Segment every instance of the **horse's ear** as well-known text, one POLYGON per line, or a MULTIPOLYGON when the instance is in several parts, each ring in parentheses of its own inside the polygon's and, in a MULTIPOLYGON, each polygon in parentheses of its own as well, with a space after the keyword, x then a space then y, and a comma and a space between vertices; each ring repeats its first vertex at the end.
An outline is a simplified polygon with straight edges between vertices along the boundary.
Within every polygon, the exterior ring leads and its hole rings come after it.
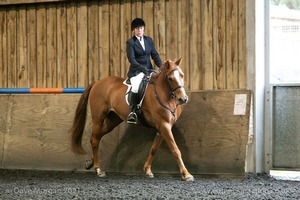
POLYGON ((170 60, 167 60, 165 63, 166 69, 169 70, 170 66, 170 60))
POLYGON ((162 66, 164 66, 168 64, 168 61, 164 61, 162 66))
POLYGON ((182 58, 181 58, 179 59, 175 62, 176 65, 179 66, 181 64, 182 58))

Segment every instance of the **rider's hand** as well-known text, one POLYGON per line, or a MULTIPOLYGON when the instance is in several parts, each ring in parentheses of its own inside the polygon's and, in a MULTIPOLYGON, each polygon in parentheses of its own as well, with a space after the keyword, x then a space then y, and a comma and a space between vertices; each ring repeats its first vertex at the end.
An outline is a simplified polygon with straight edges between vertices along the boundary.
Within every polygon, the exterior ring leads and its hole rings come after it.
POLYGON ((147 68, 145 66, 142 70, 143 73, 147 75, 149 72, 147 68))

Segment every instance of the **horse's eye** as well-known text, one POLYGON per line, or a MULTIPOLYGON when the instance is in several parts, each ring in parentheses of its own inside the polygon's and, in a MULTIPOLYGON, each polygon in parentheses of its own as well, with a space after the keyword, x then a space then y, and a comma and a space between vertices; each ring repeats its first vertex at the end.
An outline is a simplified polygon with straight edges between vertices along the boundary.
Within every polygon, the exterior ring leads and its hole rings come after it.
POLYGON ((172 77, 168 77, 168 80, 171 81, 172 81, 172 77))

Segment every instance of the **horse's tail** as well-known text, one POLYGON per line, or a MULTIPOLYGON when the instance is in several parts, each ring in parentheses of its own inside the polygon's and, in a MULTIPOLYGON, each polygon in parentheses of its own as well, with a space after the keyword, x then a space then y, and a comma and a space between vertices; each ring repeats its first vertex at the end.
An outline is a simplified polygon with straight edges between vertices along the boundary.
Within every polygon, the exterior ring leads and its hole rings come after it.
POLYGON ((74 119, 73 124, 69 132, 71 137, 71 147, 73 152, 79 154, 85 154, 86 152, 83 147, 82 144, 82 137, 84 130, 86 122, 87 109, 88 99, 92 86, 93 88, 94 82, 87 87, 81 96, 79 101, 77 107, 74 119))

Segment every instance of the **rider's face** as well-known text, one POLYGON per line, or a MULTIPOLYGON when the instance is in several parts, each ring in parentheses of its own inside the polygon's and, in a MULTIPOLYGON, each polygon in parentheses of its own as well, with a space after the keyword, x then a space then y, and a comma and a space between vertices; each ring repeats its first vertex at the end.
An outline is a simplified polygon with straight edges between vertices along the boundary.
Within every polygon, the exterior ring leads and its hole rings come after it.
POLYGON ((134 33, 135 35, 140 37, 143 36, 144 32, 144 26, 139 26, 141 27, 137 27, 134 29, 134 33))

